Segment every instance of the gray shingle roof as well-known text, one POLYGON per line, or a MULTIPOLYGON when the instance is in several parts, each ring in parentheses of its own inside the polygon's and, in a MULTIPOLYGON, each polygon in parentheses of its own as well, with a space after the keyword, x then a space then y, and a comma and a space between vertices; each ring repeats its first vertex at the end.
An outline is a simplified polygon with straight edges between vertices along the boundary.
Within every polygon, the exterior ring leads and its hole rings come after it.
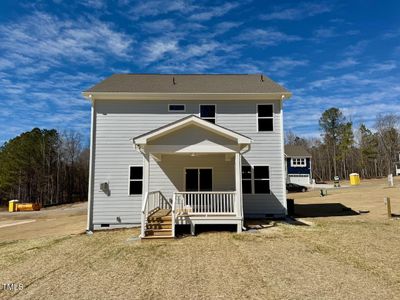
POLYGON ((289 157, 311 157, 311 154, 302 146, 286 145, 284 151, 285 151, 285 155, 289 157))
POLYGON ((145 93, 282 93, 291 93, 283 87, 264 75, 258 74, 160 74, 114 74, 84 92, 87 92, 145 93))

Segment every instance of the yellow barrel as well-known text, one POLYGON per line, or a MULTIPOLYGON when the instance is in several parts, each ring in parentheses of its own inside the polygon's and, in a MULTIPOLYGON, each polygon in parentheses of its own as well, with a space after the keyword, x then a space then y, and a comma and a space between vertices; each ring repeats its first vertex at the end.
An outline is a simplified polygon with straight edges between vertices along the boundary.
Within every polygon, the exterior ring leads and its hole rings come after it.
POLYGON ((350 184, 353 185, 359 185, 360 183, 360 177, 358 173, 351 173, 350 176, 350 184))
POLYGON ((17 200, 10 200, 9 203, 9 207, 8 211, 11 212, 15 212, 16 210, 16 206, 19 201, 17 200))

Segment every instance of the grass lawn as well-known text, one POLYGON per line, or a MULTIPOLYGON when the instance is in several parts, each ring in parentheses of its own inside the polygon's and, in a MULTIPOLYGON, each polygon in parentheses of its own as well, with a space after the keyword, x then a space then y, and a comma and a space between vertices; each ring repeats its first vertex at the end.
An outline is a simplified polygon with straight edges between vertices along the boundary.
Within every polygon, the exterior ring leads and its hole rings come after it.
POLYGON ((49 298, 80 299, 168 299, 172 298, 205 299, 339 299, 398 299, 400 294, 400 220, 386 220, 382 196, 373 196, 375 190, 392 196, 392 201, 400 194, 397 188, 385 189, 384 183, 379 182, 354 189, 344 189, 333 192, 327 197, 317 199, 317 192, 294 195, 301 203, 330 202, 339 202, 356 209, 369 208, 372 213, 364 215, 308 218, 304 219, 311 226, 301 226, 278 222, 272 222, 270 227, 255 231, 241 234, 225 232, 202 233, 197 236, 164 241, 133 241, 128 239, 138 235, 138 229, 97 232, 90 237, 82 234, 49 236, 38 238, 0 242, 0 283, 22 283, 25 287, 20 291, 0 291, 0 298, 37 299, 49 298), (376 197, 376 207, 371 207, 372 197, 376 197))

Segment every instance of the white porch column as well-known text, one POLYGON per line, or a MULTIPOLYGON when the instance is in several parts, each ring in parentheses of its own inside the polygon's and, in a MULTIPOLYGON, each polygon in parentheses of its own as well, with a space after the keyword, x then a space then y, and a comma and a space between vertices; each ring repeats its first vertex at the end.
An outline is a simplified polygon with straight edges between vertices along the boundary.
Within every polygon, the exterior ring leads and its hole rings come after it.
MULTIPOLYGON (((242 170, 241 172, 242 166, 242 160, 241 162, 242 157, 240 153, 241 152, 236 152, 235 155, 235 178, 236 198, 236 211, 237 215, 241 217, 243 221, 243 208, 242 189, 242 170)), ((242 224, 240 224, 240 227, 238 224, 238 232, 241 232, 242 227, 241 229, 242 224)))

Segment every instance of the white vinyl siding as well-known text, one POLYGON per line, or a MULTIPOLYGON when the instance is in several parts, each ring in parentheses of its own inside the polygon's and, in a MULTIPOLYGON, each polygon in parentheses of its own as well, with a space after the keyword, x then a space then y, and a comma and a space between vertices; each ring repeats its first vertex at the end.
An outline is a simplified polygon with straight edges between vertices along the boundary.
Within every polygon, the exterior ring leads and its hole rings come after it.
MULTIPOLYGON (((166 108, 166 102, 151 100, 138 101, 120 100, 96 100, 96 118, 97 124, 95 139, 94 187, 99 187, 101 182, 109 182, 110 196, 94 188, 93 219, 94 224, 139 224, 142 199, 142 195, 127 195, 127 184, 129 180, 128 167, 132 165, 143 166, 143 156, 133 148, 132 138, 170 123, 192 114, 198 115, 200 104, 216 105, 218 109, 217 124, 244 135, 252 139, 251 150, 243 155, 242 165, 269 165, 271 194, 243 194, 244 215, 249 216, 263 216, 267 214, 284 215, 286 204, 283 185, 285 177, 283 166, 283 155, 281 141, 283 135, 280 123, 280 100, 265 101, 265 103, 273 106, 273 123, 274 131, 267 134, 260 134, 254 123, 257 113, 257 104, 264 104, 258 100, 242 101, 175 101, 169 103, 178 104, 185 104, 186 112, 169 112, 166 108)), ((183 191, 183 167, 209 166, 214 168, 213 178, 216 190, 235 190, 234 171, 234 160, 226 161, 224 155, 206 160, 199 156, 194 158, 193 164, 177 156, 164 158, 159 162, 150 159, 150 191, 160 190, 170 199, 174 191, 183 191), (180 177, 176 181, 170 180, 176 176, 180 177)))

